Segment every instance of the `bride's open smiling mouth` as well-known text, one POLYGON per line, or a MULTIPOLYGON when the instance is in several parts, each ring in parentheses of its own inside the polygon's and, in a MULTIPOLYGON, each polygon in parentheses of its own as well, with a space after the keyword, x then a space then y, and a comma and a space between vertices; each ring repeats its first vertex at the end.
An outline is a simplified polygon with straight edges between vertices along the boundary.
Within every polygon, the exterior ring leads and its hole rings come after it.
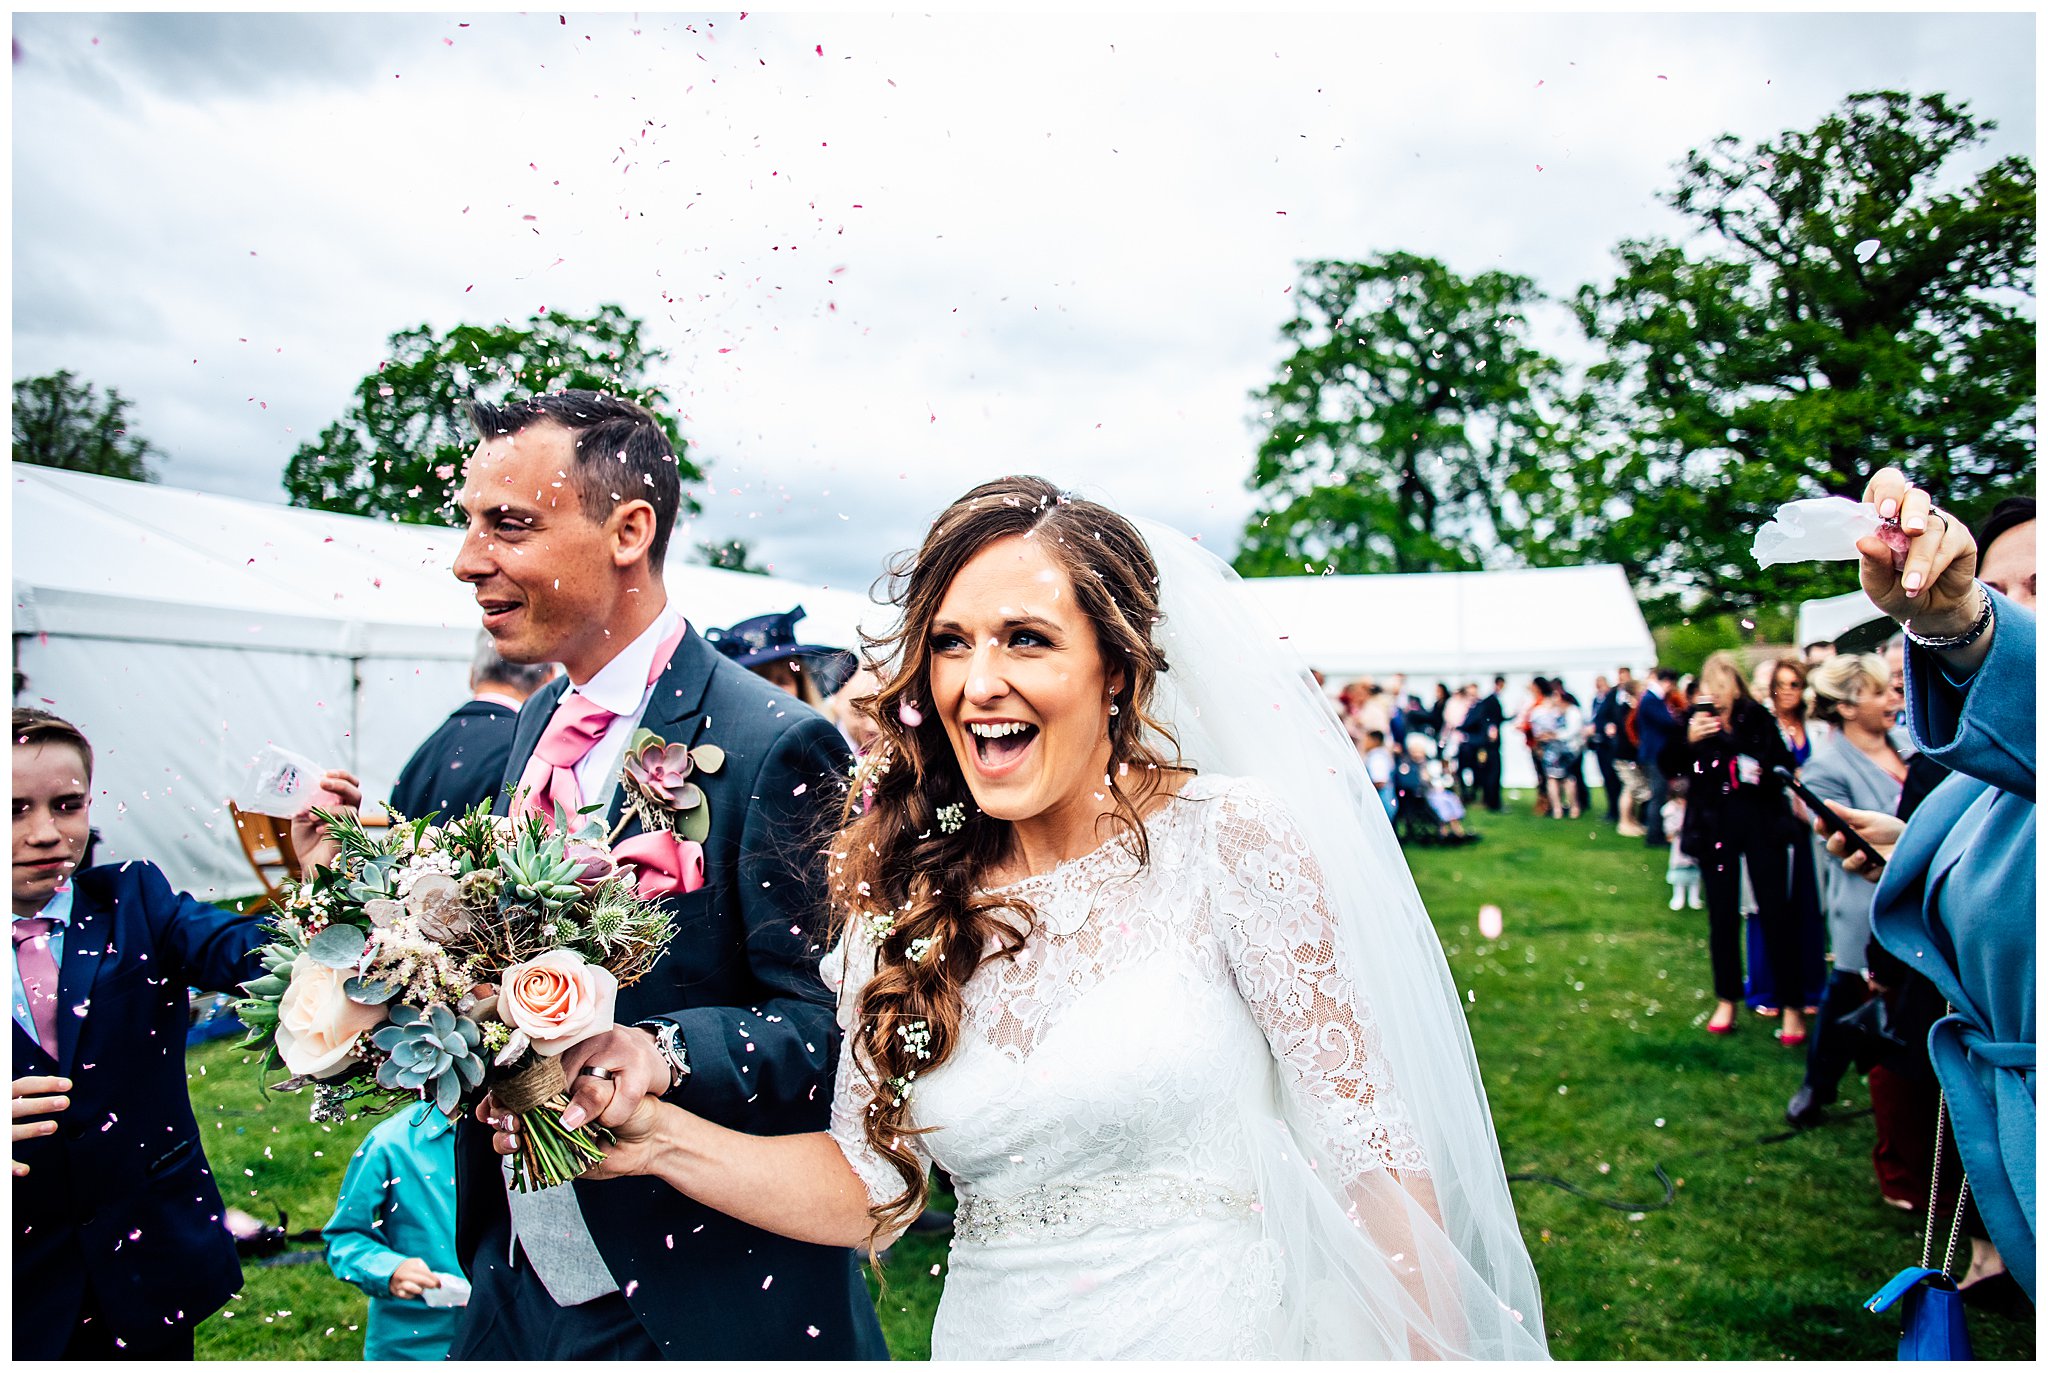
POLYGON ((1041 728, 1027 722, 1012 720, 974 720, 963 723, 970 745, 969 753, 977 773, 986 778, 995 779, 1009 775, 1019 768, 1040 736, 1041 728))

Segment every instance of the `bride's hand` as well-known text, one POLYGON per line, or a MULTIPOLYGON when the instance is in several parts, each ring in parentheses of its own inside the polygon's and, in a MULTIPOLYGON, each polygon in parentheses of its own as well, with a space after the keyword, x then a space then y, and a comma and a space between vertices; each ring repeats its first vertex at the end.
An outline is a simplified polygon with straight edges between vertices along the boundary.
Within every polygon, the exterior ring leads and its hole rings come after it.
MULTIPOLYGON (((613 1177, 649 1175, 655 1172, 655 1161, 665 1142, 663 1126, 680 1111, 650 1096, 642 1098, 638 1107, 623 1124, 613 1127, 614 1142, 605 1148, 603 1160, 579 1176, 581 1180, 600 1180, 613 1177)), ((517 1117, 501 1109, 493 1096, 487 1095, 475 1111, 478 1119, 493 1129, 492 1148, 499 1154, 512 1154, 518 1149, 517 1117)))

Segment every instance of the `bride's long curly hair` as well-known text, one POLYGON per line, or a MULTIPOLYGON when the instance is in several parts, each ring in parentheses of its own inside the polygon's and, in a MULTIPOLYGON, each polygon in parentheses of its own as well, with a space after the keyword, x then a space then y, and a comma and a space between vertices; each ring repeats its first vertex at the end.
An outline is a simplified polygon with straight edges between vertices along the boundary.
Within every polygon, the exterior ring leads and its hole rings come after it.
POLYGON ((959 498, 937 518, 920 548, 891 564, 888 599, 902 611, 896 630, 864 644, 884 686, 854 703, 881 727, 832 846, 831 887, 835 932, 860 921, 876 951, 876 969, 860 996, 846 1046, 875 1092, 865 1123, 866 1140, 902 1174, 904 1193, 871 1211, 877 1236, 921 1212, 928 1198, 925 1172, 907 1144, 909 1101, 918 1081, 947 1061, 960 1041, 964 988, 993 944, 994 957, 1013 957, 1022 950, 1034 911, 1025 900, 983 893, 984 876, 1010 854, 1011 826, 978 812, 930 690, 930 626, 956 576, 983 548, 1010 536, 1033 537, 1072 585, 1074 599, 1092 624, 1108 676, 1123 676, 1117 711, 1108 715, 1110 836, 1123 835, 1142 863, 1150 859, 1142 812, 1180 758, 1170 733, 1150 715, 1155 681, 1167 664, 1152 634, 1159 617, 1156 564, 1142 536, 1127 520, 1099 504, 1070 497, 1042 478, 1017 475, 980 485, 959 498), (1147 735, 1175 749, 1171 762, 1147 735))

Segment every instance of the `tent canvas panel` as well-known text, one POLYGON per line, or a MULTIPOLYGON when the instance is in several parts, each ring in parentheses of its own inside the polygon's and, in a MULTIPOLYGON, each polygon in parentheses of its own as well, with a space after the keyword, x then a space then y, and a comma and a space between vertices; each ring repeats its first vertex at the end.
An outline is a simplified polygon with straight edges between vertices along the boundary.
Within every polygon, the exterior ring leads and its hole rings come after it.
POLYGON ((272 742, 320 761, 349 766, 354 758, 350 713, 353 666, 347 657, 152 643, 125 643, 54 636, 17 640, 17 664, 29 684, 17 702, 41 706, 77 724, 94 746, 93 825, 101 834, 100 861, 147 859, 164 868, 174 882, 208 898, 247 894, 259 886, 239 847, 226 804, 264 743, 272 742))

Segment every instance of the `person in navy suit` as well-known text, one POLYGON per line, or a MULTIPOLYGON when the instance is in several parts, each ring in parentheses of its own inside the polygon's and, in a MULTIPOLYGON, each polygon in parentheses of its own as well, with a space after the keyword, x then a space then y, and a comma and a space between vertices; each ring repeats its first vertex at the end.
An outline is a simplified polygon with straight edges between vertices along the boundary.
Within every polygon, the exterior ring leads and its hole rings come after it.
POLYGON ((255 951, 266 941, 257 921, 174 892, 161 870, 144 861, 80 869, 90 830, 92 748, 78 728, 45 711, 16 708, 13 717, 13 1090, 14 1358, 193 1358, 193 1328, 238 1290, 242 1276, 189 1100, 184 1058, 188 985, 225 992, 262 973, 255 951))
MULTIPOLYGON (((852 755, 825 718, 719 653, 668 604, 660 569, 682 494, 677 462, 662 428, 644 408, 600 393, 570 390, 470 412, 482 440, 468 463, 460 501, 469 525, 453 571, 472 587, 497 650, 514 662, 560 662, 567 673, 525 703, 504 777, 525 804, 602 807, 609 829, 626 815, 619 771, 630 740, 644 728, 671 745, 722 750, 721 766, 689 777, 708 799, 709 828, 695 853, 673 843, 666 889, 677 929, 665 956, 616 999, 616 1028, 572 1046, 561 1058, 573 1092, 563 1123, 623 1124, 652 1095, 736 1129, 769 1135, 822 1131, 828 1122, 839 1041, 833 997, 817 974, 825 916, 824 849, 842 812, 852 755)), ((578 1182, 533 1193, 511 1193, 486 1129, 467 1119, 456 1130, 457 1251, 474 1288, 450 1356, 457 1359, 765 1358, 834 1359, 889 1357, 852 1250, 791 1240, 731 1219, 648 1177, 578 1182)), ((631 818, 619 842, 661 845, 631 818)))
POLYGON ((1500 695, 1506 684, 1504 677, 1496 676, 1493 680, 1493 690, 1477 702, 1467 714, 1463 726, 1467 748, 1471 749, 1476 788, 1487 810, 1501 812, 1502 734, 1505 718, 1500 695))
POLYGON ((497 651, 488 634, 481 631, 469 678, 472 699, 460 706, 418 748, 400 772, 390 798, 391 807, 409 820, 434 815, 444 823, 497 795, 512 748, 515 722, 522 703, 554 675, 553 663, 520 664, 507 661, 497 651))
POLYGON ((1667 774, 1660 757, 1673 737, 1683 733, 1683 722, 1670 709, 1670 693, 1676 688, 1677 674, 1670 669, 1658 667, 1652 670, 1648 683, 1639 699, 1636 718, 1639 740, 1637 760, 1648 784, 1649 794, 1643 819, 1646 847, 1664 848, 1672 838, 1665 833, 1662 812, 1668 796, 1667 774))

